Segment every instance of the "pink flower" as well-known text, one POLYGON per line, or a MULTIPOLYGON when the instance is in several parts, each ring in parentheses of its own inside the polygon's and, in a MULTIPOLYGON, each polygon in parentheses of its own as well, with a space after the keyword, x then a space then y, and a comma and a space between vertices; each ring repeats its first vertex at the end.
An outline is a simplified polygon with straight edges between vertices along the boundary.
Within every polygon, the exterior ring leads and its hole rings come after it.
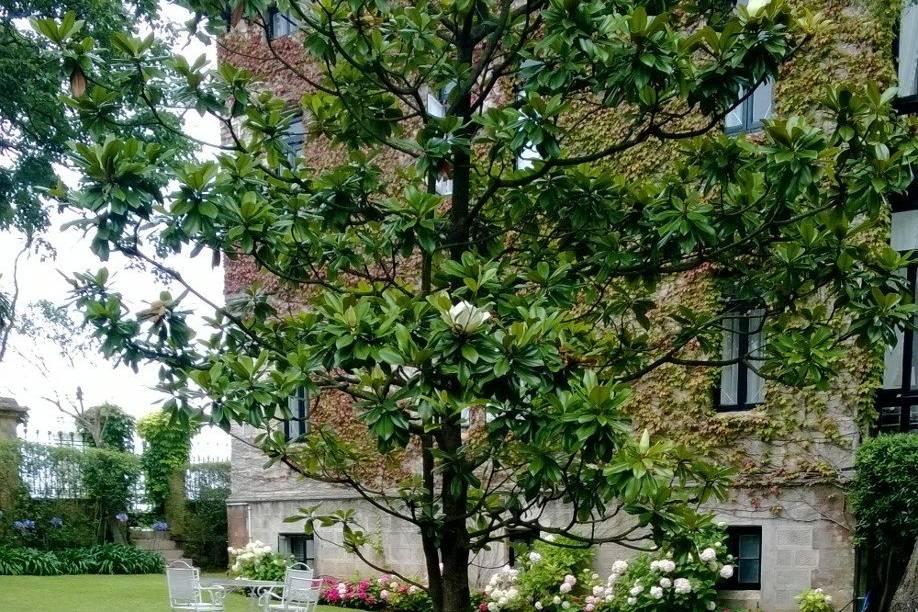
POLYGON ((488 603, 486 602, 482 602, 479 606, 479 611, 482 612, 488 612, 488 603))

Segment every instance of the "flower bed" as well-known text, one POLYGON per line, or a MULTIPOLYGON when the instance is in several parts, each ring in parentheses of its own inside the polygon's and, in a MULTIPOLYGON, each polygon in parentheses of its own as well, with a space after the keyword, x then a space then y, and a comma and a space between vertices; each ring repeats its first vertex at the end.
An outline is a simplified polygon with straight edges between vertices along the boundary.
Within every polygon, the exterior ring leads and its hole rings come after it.
POLYGON ((390 610, 396 612, 429 612, 433 607, 426 592, 418 587, 387 575, 372 579, 367 578, 348 580, 340 580, 330 577, 324 577, 319 601, 327 605, 366 610, 390 610))

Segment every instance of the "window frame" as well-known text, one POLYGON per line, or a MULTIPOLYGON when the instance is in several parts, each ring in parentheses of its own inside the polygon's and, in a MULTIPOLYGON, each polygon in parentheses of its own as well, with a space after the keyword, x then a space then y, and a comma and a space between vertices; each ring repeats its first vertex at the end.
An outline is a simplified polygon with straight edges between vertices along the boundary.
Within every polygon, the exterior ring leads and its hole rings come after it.
MULTIPOLYGON (((754 119, 754 114, 756 94, 766 83, 770 82, 771 86, 770 102, 769 107, 774 102, 774 83, 770 78, 764 82, 757 85, 751 94, 745 97, 736 109, 741 111, 742 118, 741 123, 737 126, 726 126, 726 115, 724 118, 724 133, 728 135, 751 134, 763 130, 763 124, 761 119, 758 120, 754 119)), ((770 114, 762 118, 768 118, 770 114)))
MULTIPOLYGON (((893 105, 900 114, 913 114, 918 112, 918 91, 915 93, 907 96, 897 95, 896 99, 893 105)), ((897 76, 897 85, 900 62, 900 42, 902 11, 905 7, 903 4, 895 21, 893 34, 894 36, 892 45, 894 70, 897 76)), ((915 67, 917 73, 918 71, 918 58, 916 58, 915 67)), ((914 34, 918 37, 918 31, 914 34)))
POLYGON ((268 10, 268 25, 267 32, 268 40, 272 41, 281 39, 290 36, 296 32, 298 28, 296 22, 289 12, 281 13, 275 5, 268 10), (275 23, 275 18, 279 16, 283 17, 289 28, 287 32, 278 35, 275 23))
POLYGON ((288 398, 288 402, 292 401, 296 402, 295 413, 292 417, 283 419, 283 431, 285 443, 296 442, 308 435, 310 428, 311 397, 309 391, 304 387, 300 387, 292 397, 288 398), (294 437, 291 436, 291 423, 299 423, 299 433, 294 437))
POLYGON ((763 573, 763 531, 761 525, 732 525, 727 527, 727 553, 733 556, 734 572, 730 579, 726 579, 717 586, 717 590, 745 591, 761 590, 761 581, 763 573), (739 583, 741 564, 741 559, 739 555, 740 537, 750 535, 758 536, 758 557, 754 559, 759 563, 757 582, 739 583))
POLYGON ((278 543, 277 550, 282 553, 292 555, 297 562, 305 563, 312 569, 315 575, 317 575, 317 542, 315 536, 301 532, 299 533, 278 533, 278 543), (290 540, 303 538, 303 559, 296 557, 290 545, 290 540), (312 542, 313 557, 308 557, 308 542, 312 542))
POLYGON ((284 131, 282 138, 287 158, 291 165, 294 165, 296 160, 303 152, 306 142, 306 123, 301 113, 297 113, 293 118, 287 130, 284 131), (300 132, 294 132, 293 129, 296 124, 300 126, 300 132))
MULTIPOLYGON (((918 404, 918 385, 912 387, 911 380, 911 373, 916 356, 915 343, 916 337, 913 329, 907 327, 903 330, 902 343, 901 379, 898 387, 887 388, 881 385, 877 390, 875 400, 875 406, 878 412, 877 419, 873 429, 873 433, 889 433, 918 431, 918 428, 913 428, 911 424, 911 407, 918 404), (894 427, 886 427, 882 426, 883 408, 899 408, 898 425, 894 427)), ((913 295, 915 294, 918 277, 918 261, 913 261, 906 269, 906 278, 913 295)))
MULTIPOLYGON (((750 337, 755 334, 761 334, 760 350, 764 350, 765 342, 764 330, 765 312, 761 316, 762 321, 760 329, 754 332, 749 332, 749 325, 754 309, 738 307, 724 314, 724 319, 731 315, 740 320, 739 343, 736 355, 741 359, 736 363, 737 369, 737 383, 736 388, 737 404, 723 404, 721 400, 722 380, 724 370, 721 366, 719 378, 713 389, 713 399, 714 407, 717 412, 731 412, 751 410, 763 404, 765 399, 754 402, 748 401, 749 378, 751 374, 758 376, 746 362, 746 356, 749 352, 750 337)), ((723 334, 729 333, 725 328, 723 334)))

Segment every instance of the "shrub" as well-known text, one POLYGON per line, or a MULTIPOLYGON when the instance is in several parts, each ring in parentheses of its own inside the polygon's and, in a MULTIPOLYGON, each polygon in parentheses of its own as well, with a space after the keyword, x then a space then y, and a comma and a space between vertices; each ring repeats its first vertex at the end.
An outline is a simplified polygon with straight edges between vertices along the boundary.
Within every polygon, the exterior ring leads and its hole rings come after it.
POLYGON ((183 539, 183 548, 187 556, 193 559, 198 566, 208 569, 226 568, 228 560, 227 551, 227 528, 226 499, 229 492, 228 488, 201 489, 197 499, 186 502, 183 539))
POLYGON ((0 575, 51 575, 74 574, 134 574, 161 573, 164 568, 164 562, 161 556, 155 553, 124 545, 107 544, 80 548, 74 548, 57 551, 41 551, 34 548, 22 547, 0 547, 0 575))
POLYGON ((521 569, 505 568, 494 575, 485 590, 486 599, 479 608, 483 612, 529 612, 534 609, 549 612, 573 611, 600 612, 640 611, 645 612, 670 612, 674 610, 714 610, 717 594, 715 586, 720 579, 732 576, 732 560, 726 553, 723 530, 707 520, 697 525, 690 537, 691 546, 685 545, 690 533, 680 532, 676 537, 662 541, 659 550, 651 554, 643 554, 629 562, 619 560, 612 565, 610 575, 604 580, 589 568, 592 551, 565 547, 573 542, 559 540, 556 544, 538 545, 525 557, 521 569))
POLYGON ((272 553, 271 548, 260 541, 249 542, 243 549, 228 549, 231 560, 230 575, 256 580, 264 580, 279 581, 284 579, 286 568, 295 562, 292 556, 272 553))
POLYGON ((386 575, 373 579, 359 579, 343 581, 328 577, 324 579, 321 589, 320 601, 325 604, 340 607, 368 610, 384 610, 396 612, 431 612, 433 606, 427 592, 402 580, 386 575))
POLYGON ((3 516, 0 520, 0 541, 7 545, 50 550, 91 545, 104 542, 113 537, 111 522, 114 515, 128 505, 141 468, 134 454, 105 449, 90 448, 83 450, 47 446, 14 440, 0 442, 0 484, 3 516), (19 475, 20 471, 27 478, 32 477, 31 486, 47 499, 31 499, 19 475), (34 527, 26 530, 13 528, 15 523, 30 520, 34 527))
POLYGON ((855 461, 855 475, 851 489, 851 500, 854 513, 857 520, 856 535, 862 544, 873 538, 883 548, 911 548, 911 543, 918 535, 918 481, 915 477, 918 472, 918 435, 904 434, 882 435, 869 440, 857 451, 855 461))
POLYGON ((831 597, 823 593, 822 589, 810 589, 805 591, 796 597, 799 604, 799 608, 800 612, 833 612, 834 608, 831 605, 831 597))

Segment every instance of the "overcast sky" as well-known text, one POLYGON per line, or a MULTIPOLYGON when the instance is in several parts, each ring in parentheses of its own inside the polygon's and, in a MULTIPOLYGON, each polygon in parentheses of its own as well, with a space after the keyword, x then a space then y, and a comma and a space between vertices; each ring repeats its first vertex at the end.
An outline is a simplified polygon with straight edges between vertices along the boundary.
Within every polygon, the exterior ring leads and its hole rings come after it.
MULTIPOLYGON (((73 423, 44 398, 51 396, 72 397, 78 385, 83 391, 85 404, 89 406, 107 402, 115 403, 134 416, 143 416, 161 405, 164 397, 152 388, 157 383, 157 366, 147 365, 136 374, 128 367, 116 366, 100 357, 83 358, 73 365, 60 355, 57 346, 32 344, 30 339, 14 335, 5 359, 0 364, 0 396, 10 396, 29 408, 30 440, 38 430, 45 437, 49 431, 73 431, 73 423), (42 361, 49 369, 45 376, 36 365, 42 361)), ((114 256, 104 265, 89 250, 90 235, 84 238, 79 230, 62 231, 60 227, 68 218, 56 216, 46 238, 57 249, 57 258, 50 259, 32 254, 19 266, 20 311, 37 300, 49 300, 60 305, 67 300, 69 286, 63 276, 107 266, 116 286, 135 305, 156 299, 161 290, 170 289, 176 296, 182 289, 163 285, 144 272, 126 268, 124 258, 114 256)), ((222 304, 222 269, 211 267, 210 255, 202 253, 198 258, 174 257, 170 263, 195 287, 215 303, 222 304)), ((13 259, 22 246, 22 241, 7 233, 0 233, 0 286, 5 292, 11 289, 13 259)), ((228 455, 228 440, 222 432, 216 431, 200 437, 196 442, 194 453, 212 455, 228 455)), ((186 122, 187 132, 209 142, 218 142, 219 132, 215 121, 193 114, 186 122)), ((191 59, 205 52, 212 61, 215 53, 195 39, 179 50, 191 59)), ((163 18, 180 23, 188 19, 188 13, 176 6, 163 4, 163 18)), ((209 316, 209 309, 189 297, 184 303, 195 310, 198 316, 209 316)))

